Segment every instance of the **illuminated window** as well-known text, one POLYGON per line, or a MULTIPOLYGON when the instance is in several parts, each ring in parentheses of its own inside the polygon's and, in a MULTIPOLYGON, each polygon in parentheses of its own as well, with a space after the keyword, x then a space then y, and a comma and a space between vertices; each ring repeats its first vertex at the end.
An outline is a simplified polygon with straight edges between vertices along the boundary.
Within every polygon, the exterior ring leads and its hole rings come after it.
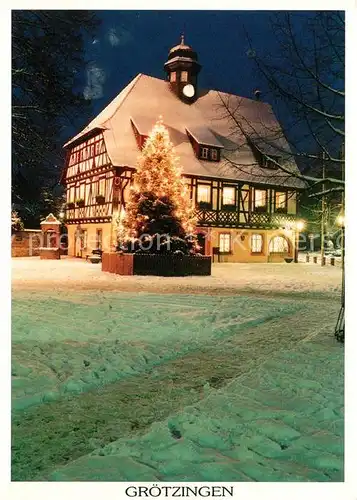
POLYGON ((218 154, 217 149, 213 148, 212 150, 211 148, 211 158, 213 161, 217 161, 218 157, 218 154))
POLYGON ((263 249, 263 236, 260 234, 252 234, 251 239, 251 252, 254 253, 262 253, 263 249))
POLYGON ((101 178, 99 181, 99 185, 98 194, 99 195, 105 196, 105 178, 101 178))
POLYGON ((276 192, 275 195, 275 208, 278 209, 282 210, 286 209, 287 201, 286 193, 284 192, 276 192))
POLYGON ((270 169, 276 169, 279 167, 272 160, 275 160, 279 165, 280 159, 279 157, 272 156, 270 155, 271 160, 266 157, 264 156, 262 159, 262 164, 261 162, 262 167, 270 169))
POLYGON ((222 253, 229 253, 231 250, 231 235, 228 233, 223 233, 219 234, 219 251, 222 253))
POLYGON ((223 187, 223 205, 235 205, 235 188, 233 187, 223 187))
POLYGON ((261 208, 266 207, 267 201, 266 191, 264 190, 255 190, 255 195, 254 204, 255 208, 261 208))
POLYGON ((287 240, 283 237, 281 236, 275 236, 270 240, 269 247, 269 252, 272 253, 287 253, 289 249, 287 240))
POLYGON ((73 186, 71 187, 70 188, 68 194, 68 202, 73 203, 75 200, 75 187, 73 186))
POLYGON ((201 152, 201 158, 206 159, 208 158, 208 153, 209 149, 206 147, 202 147, 201 152))
POLYGON ((81 184, 79 190, 79 198, 84 200, 85 194, 85 184, 81 184))
POLYGON ((186 71, 182 71, 181 74, 181 81, 183 82, 187 82, 188 80, 188 72, 186 71))
POLYGON ((197 187, 197 202, 210 203, 211 203, 211 187, 208 185, 199 184, 197 187))
POLYGON ((176 82, 176 72, 171 72, 170 75, 170 82, 176 82))

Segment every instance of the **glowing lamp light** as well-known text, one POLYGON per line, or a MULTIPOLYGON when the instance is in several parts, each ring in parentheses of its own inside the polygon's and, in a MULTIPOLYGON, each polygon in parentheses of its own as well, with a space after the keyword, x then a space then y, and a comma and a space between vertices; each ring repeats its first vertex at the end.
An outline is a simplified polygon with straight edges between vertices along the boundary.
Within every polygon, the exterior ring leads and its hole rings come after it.
POLYGON ((337 224, 342 227, 343 227, 345 223, 345 219, 344 215, 339 215, 336 220, 337 224))
POLYGON ((65 215, 63 211, 62 210, 59 214, 59 217, 62 219, 64 216, 65 215))
POLYGON ((305 226, 304 222, 302 221, 297 221, 296 225, 296 229, 299 231, 303 231, 302 230, 305 226))

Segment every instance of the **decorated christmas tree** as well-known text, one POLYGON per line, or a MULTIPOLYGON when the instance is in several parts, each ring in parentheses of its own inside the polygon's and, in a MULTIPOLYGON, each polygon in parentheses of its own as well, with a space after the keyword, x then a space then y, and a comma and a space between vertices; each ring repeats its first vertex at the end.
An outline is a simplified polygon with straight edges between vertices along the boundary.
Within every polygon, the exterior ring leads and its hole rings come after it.
POLYGON ((189 254, 194 252, 197 248, 196 240, 193 235, 195 224, 192 205, 187 188, 181 176, 182 170, 169 137, 168 131, 160 118, 155 125, 146 141, 139 159, 124 218, 121 221, 121 230, 118 235, 120 247, 128 251, 144 251, 152 253, 160 253, 164 252, 189 254))

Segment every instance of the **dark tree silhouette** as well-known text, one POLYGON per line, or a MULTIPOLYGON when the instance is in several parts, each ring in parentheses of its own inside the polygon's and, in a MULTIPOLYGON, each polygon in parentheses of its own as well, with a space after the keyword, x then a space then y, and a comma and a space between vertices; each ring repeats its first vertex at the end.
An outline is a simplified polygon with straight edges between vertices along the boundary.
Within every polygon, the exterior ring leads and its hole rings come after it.
POLYGON ((91 37, 95 32, 98 22, 94 14, 88 11, 55 10, 47 11, 36 11, 14 10, 12 14, 12 128, 13 148, 12 171, 12 203, 26 224, 37 225, 41 216, 56 208, 57 199, 61 192, 58 185, 63 162, 62 142, 66 135, 65 130, 68 125, 76 126, 89 117, 90 103, 84 99, 80 91, 81 75, 85 66, 84 53, 84 45, 86 37, 91 37))
POLYGON ((254 59, 256 71, 265 80, 266 88, 263 100, 269 102, 273 107, 282 128, 265 121, 251 121, 242 113, 239 101, 231 101, 221 94, 222 107, 232 120, 232 127, 237 129, 246 142, 250 143, 258 154, 258 158, 291 176, 303 180, 309 189, 311 197, 344 192, 344 124, 345 120, 344 103, 344 69, 345 35, 343 14, 336 11, 303 13, 299 12, 281 12, 272 16, 271 27, 276 39, 274 53, 269 53, 247 34, 249 47, 248 56, 254 59), (289 168, 290 159, 298 164, 300 172, 289 168), (326 175, 322 176, 322 164, 326 175))

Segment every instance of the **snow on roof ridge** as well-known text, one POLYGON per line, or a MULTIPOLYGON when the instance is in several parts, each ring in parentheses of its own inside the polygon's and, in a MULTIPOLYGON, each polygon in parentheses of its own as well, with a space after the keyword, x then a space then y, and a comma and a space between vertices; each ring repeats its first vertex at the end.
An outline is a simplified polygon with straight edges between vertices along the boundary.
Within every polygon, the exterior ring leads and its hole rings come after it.
POLYGON ((268 107, 272 108, 272 106, 270 103, 260 100, 255 99, 251 97, 242 96, 238 94, 235 94, 219 90, 220 89, 199 89, 204 92, 206 91, 209 93, 215 93, 220 94, 223 96, 232 97, 246 100, 254 103, 260 105, 268 106, 268 107))
POLYGON ((87 133, 96 128, 100 128, 105 129, 105 125, 116 113, 120 107, 136 85, 137 83, 144 74, 140 73, 132 80, 126 85, 115 98, 111 100, 107 106, 80 132, 75 136, 71 139, 65 143, 64 147, 66 147, 76 140, 83 136, 87 133), (102 122, 100 122, 100 118, 107 111, 112 107, 114 108, 112 113, 102 122))
MULTIPOLYGON (((253 102, 259 105, 263 104, 264 105, 269 107, 273 107, 272 106, 271 104, 267 102, 262 100, 258 100, 252 97, 240 96, 242 95, 231 93, 217 89, 201 88, 199 88, 199 93, 218 93, 224 96, 230 96, 243 99, 249 101, 253 102)), ((165 84, 168 83, 166 79, 161 78, 150 75, 143 73, 141 73, 137 75, 139 76, 158 81, 165 84)), ((200 98, 200 95, 197 96, 200 98)))
MULTIPOLYGON (((129 95, 135 87, 138 82, 144 75, 140 72, 117 96, 119 98, 124 91, 127 91, 118 104, 114 111, 103 123, 104 126, 106 122, 107 122, 111 120, 111 119, 116 113, 129 95), (131 87, 128 89, 129 85, 131 87)), ((113 103, 116 98, 114 98, 114 99, 107 107, 107 108, 113 103)), ((104 112, 106 108, 102 111, 103 112, 104 112)), ((98 117, 100 116, 99 114, 98 117)))

